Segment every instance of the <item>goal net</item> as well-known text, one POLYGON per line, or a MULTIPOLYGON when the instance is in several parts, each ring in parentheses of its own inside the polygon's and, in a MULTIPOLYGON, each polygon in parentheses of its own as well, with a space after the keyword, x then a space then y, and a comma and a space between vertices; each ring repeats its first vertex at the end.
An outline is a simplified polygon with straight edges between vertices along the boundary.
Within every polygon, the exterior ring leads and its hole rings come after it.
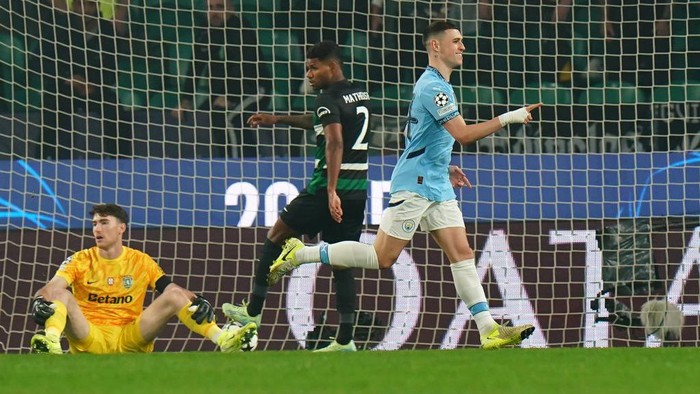
MULTIPOLYGON (((244 301, 252 291, 256 256, 281 208, 302 190, 314 167, 315 132, 285 127, 248 128, 244 120, 256 111, 302 114, 312 109, 314 93, 305 81, 305 49, 322 38, 341 44, 346 77, 365 86, 372 97, 369 184, 364 242, 372 242, 388 200, 389 180, 403 145, 402 131, 414 83, 428 61, 419 38, 429 21, 451 19, 464 33, 464 64, 450 78, 466 122, 483 121, 526 104, 544 103, 528 126, 511 126, 471 146, 455 147, 453 163, 462 167, 475 187, 457 193, 493 316, 504 324, 534 323, 535 333, 523 347, 697 346, 700 305, 700 118, 700 8, 696 2, 643 2, 633 6, 574 1, 567 3, 366 0, 362 1, 142 0, 0 0, 0 352, 28 352, 29 339, 38 328, 28 313, 33 294, 53 276, 62 261, 76 251, 94 245, 88 213, 94 204, 114 202, 127 208, 132 218, 126 244, 149 253, 176 282, 216 304, 244 301), (665 300, 684 315, 683 326, 657 330, 642 313, 644 304, 655 299, 665 300), (680 337, 657 338, 654 333, 671 331, 680 337)), ((418 233, 389 271, 357 270, 358 320, 355 336, 359 348, 380 350, 478 347, 478 333, 466 306, 457 299, 447 259, 429 235, 418 233)), ((330 270, 308 264, 270 290, 263 314, 259 350, 299 349, 332 337, 338 322, 330 270)), ((155 343, 158 351, 213 350, 214 345, 192 333, 174 319, 155 343)))

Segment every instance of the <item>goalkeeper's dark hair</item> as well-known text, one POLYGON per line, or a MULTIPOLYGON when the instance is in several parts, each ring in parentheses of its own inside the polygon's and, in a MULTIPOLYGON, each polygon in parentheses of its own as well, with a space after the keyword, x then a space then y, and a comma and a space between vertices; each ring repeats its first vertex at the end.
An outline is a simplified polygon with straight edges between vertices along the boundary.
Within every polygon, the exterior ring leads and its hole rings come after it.
POLYGON ((440 34, 445 31, 454 29, 459 31, 459 28, 454 24, 448 21, 436 21, 429 24, 425 29, 423 33, 422 40, 423 44, 426 49, 428 48, 428 41, 436 35, 440 34))
POLYGON ((317 59, 323 61, 333 60, 337 61, 341 65, 343 65, 343 60, 341 54, 341 50, 337 43, 330 41, 325 40, 318 43, 309 48, 306 54, 307 59, 317 59))
POLYGON ((120 221, 125 224, 129 224, 129 216, 126 210, 115 204, 109 203, 107 204, 102 204, 94 205, 92 210, 89 212, 90 216, 94 216, 96 214, 100 216, 112 216, 116 218, 120 221))

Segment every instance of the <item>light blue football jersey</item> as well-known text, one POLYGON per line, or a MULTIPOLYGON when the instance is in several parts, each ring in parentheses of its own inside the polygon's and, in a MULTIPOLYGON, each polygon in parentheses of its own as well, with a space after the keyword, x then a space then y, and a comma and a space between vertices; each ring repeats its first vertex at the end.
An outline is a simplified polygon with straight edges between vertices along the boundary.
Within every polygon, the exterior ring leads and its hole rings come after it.
POLYGON ((448 169, 455 140, 442 125, 460 114, 452 85, 434 67, 429 66, 415 84, 405 130, 406 148, 399 159, 391 177, 391 193, 402 191, 411 191, 433 201, 444 201, 455 199, 456 195, 450 182, 448 169))

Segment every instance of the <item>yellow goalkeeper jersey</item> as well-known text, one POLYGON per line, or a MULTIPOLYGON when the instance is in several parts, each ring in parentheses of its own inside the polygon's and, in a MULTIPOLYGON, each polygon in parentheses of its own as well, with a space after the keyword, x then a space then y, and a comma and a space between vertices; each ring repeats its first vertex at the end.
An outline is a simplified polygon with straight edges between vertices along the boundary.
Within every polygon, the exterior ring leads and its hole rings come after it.
POLYGON ((147 254, 125 246, 121 255, 115 259, 106 259, 99 256, 99 250, 97 246, 82 250, 74 254, 64 261, 59 268, 56 275, 66 280, 72 287, 72 291, 78 305, 87 319, 94 324, 121 326, 132 322, 142 313, 145 298, 148 288, 154 289, 156 281, 165 274, 158 264, 147 254))

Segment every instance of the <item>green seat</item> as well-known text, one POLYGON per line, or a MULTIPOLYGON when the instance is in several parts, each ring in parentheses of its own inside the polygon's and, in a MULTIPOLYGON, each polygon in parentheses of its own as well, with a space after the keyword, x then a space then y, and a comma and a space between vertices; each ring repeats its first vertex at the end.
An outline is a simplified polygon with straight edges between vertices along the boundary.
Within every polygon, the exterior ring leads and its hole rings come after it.
POLYGON ((273 51, 274 53, 274 30, 270 29, 257 29, 257 40, 260 50, 261 55, 263 60, 268 62, 272 62, 274 58, 273 51))
MULTIPOLYGON (((148 59, 148 79, 153 81, 161 79, 165 80, 165 86, 150 89, 148 105, 152 107, 171 108, 178 105, 179 99, 180 87, 189 70, 192 57, 194 34, 194 26, 204 23, 196 11, 201 9, 201 5, 195 5, 192 1, 180 0, 135 0, 142 10, 145 27, 145 34, 147 42, 152 46, 161 46, 155 53, 161 59, 148 59), (152 63, 159 63, 162 59, 162 68, 153 66, 152 63)), ((128 101, 128 95, 122 91, 120 97, 123 93, 128 101)))
POLYGON ((26 91, 20 88, 23 84, 24 79, 25 59, 24 45, 20 40, 7 33, 0 33, 0 76, 0 111, 9 111, 16 105, 25 101, 26 95, 26 91))
POLYGON ((604 76, 602 72, 593 71, 590 75, 588 72, 591 61, 600 62, 605 52, 605 38, 603 35, 604 13, 605 6, 597 3, 585 1, 586 2, 575 1, 570 11, 573 27, 571 47, 572 45, 572 59, 571 63, 572 71, 575 76, 583 77, 589 80, 589 83, 595 83, 602 82, 604 76))
POLYGON ((281 10, 280 0, 268 0, 264 1, 254 0, 238 0, 238 2, 234 3, 237 9, 243 12, 249 11, 250 12, 266 11, 270 12, 278 10, 281 10))
POLYGON ((509 97, 511 105, 527 105, 541 102, 545 105, 570 105, 572 102, 572 90, 566 87, 560 86, 555 83, 544 83, 540 86, 534 86, 530 85, 523 89, 518 89, 512 90, 509 97))
POLYGON ((182 35, 192 36, 192 27, 204 23, 204 21, 197 17, 194 6, 191 1, 179 0, 142 0, 143 19, 145 20, 147 38, 160 39, 167 43, 176 44, 183 39, 182 35))
POLYGON ((367 75, 369 59, 369 54, 367 34, 360 32, 354 32, 349 35, 347 40, 344 44, 343 42, 342 53, 343 58, 347 60, 346 65, 346 75, 350 80, 357 81, 367 81, 367 75))
POLYGON ((157 88, 156 83, 151 80, 152 75, 149 75, 148 70, 147 59, 143 57, 132 56, 120 60, 118 64, 117 83, 117 93, 119 100, 120 106, 134 109, 142 109, 149 106, 148 97, 151 89, 157 88))
POLYGON ((276 29, 274 33, 274 41, 273 45, 274 49, 274 61, 284 61, 282 60, 304 63, 305 58, 303 46, 289 30, 276 29))
POLYGON ((313 95, 302 95, 298 89, 305 77, 304 70, 304 57, 301 46, 290 31, 280 29, 273 31, 258 30, 259 38, 264 40, 259 43, 270 50, 263 50, 263 57, 272 64, 273 94, 272 102, 273 110, 278 111, 287 111, 291 109, 303 111, 312 106, 313 95))
POLYGON ((27 71, 27 53, 33 49, 34 42, 30 42, 30 47, 26 50, 23 40, 8 33, 0 33, 0 111, 7 111, 22 112, 26 110, 35 111, 41 109, 42 97, 42 79, 40 75, 27 71))
POLYGON ((404 83, 405 84, 385 83, 382 84, 380 89, 375 89, 370 92, 372 112, 376 114, 382 113, 395 115, 409 104, 412 98, 412 85, 404 83))
MULTIPOLYGON (((163 57, 165 70, 163 71, 165 86, 154 89, 150 89, 149 106, 159 108, 174 108, 179 105, 179 95, 184 81, 187 77, 190 69, 193 52, 193 43, 182 40, 184 41, 176 45, 165 45, 163 57)), ((153 75, 149 71, 149 79, 154 80, 160 79, 161 75, 153 75)))
POLYGON ((490 87, 478 86, 463 86, 456 91, 458 103, 459 102, 464 105, 489 105, 498 104, 498 105, 507 104, 501 91, 490 87))
POLYGON ((668 86, 660 86, 653 89, 653 102, 656 103, 681 102, 700 102, 700 81, 689 81, 687 82, 675 82, 668 86))
POLYGON ((604 85, 595 85, 590 87, 579 96, 578 100, 578 104, 620 105, 618 104, 634 104, 646 102, 646 98, 643 92, 636 87, 627 83, 608 82, 604 85))
POLYGON ((264 1, 250 0, 241 0, 238 5, 234 3, 239 15, 247 21, 253 29, 267 28, 272 29, 274 26, 274 11, 280 10, 279 0, 268 0, 264 1))

